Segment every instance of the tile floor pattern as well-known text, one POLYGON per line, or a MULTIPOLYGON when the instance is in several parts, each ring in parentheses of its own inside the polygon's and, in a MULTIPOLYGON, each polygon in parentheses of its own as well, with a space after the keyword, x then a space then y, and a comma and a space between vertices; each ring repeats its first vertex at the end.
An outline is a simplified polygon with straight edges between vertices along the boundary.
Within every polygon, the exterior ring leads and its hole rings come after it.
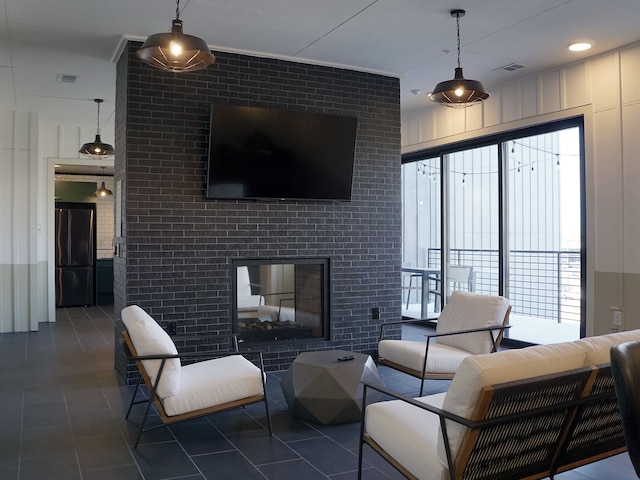
MULTIPOLYGON (((347 480, 356 478, 359 423, 322 427, 291 418, 278 383, 283 372, 268 373, 268 392, 274 427, 274 436, 270 438, 265 427, 264 408, 261 404, 179 424, 144 434, 137 450, 131 451, 135 428, 123 418, 132 388, 119 385, 113 367, 113 314, 108 307, 58 309, 56 323, 41 324, 38 332, 0 334, 0 479, 97 480, 161 479, 306 480, 328 479, 347 480)), ((636 478, 627 455, 623 454, 556 476, 560 480, 616 479, 623 480, 636 478)), ((399 479, 403 478, 365 446, 366 469, 363 476, 365 480, 399 479)), ((415 396, 418 386, 416 380, 383 367, 380 374, 389 387, 415 396)), ((449 383, 445 381, 433 381, 429 383, 430 392, 444 391, 449 383)), ((420 329, 410 329, 407 335, 420 337, 420 329)))

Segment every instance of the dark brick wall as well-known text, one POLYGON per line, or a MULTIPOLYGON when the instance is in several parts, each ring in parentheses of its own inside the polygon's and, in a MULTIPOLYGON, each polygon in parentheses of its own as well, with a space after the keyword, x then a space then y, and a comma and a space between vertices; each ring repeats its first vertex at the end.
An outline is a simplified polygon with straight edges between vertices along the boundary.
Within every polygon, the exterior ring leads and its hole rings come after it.
MULTIPOLYGON (((122 237, 116 240, 120 256, 115 261, 115 316, 126 304, 139 304, 162 325, 177 321, 178 334, 203 336, 230 333, 232 258, 315 257, 330 258, 330 341, 301 341, 263 346, 268 370, 284 370, 298 353, 305 350, 342 349, 371 353, 376 350, 379 321, 400 318, 401 217, 399 79, 335 68, 227 53, 216 53, 217 62, 204 71, 182 74, 165 73, 142 64, 134 54, 139 44, 130 41, 117 65, 115 180, 123 183, 122 237), (358 126, 352 202, 208 200, 204 198, 210 110, 212 102, 284 108, 345 115, 358 115, 358 126), (381 308, 381 320, 371 320, 371 307, 381 308)), ((219 340, 176 340, 184 348, 214 347, 219 340)), ((121 375, 126 369, 121 351, 116 353, 116 367, 121 375)))

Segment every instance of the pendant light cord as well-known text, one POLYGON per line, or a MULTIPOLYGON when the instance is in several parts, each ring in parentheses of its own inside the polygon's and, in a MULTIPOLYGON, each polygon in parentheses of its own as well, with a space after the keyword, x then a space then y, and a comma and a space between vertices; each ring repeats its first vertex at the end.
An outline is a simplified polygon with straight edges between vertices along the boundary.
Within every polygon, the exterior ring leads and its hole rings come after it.
POLYGON ((97 106, 97 135, 100 135, 100 105, 102 102, 102 100, 96 100, 97 106))
POLYGON ((460 37, 460 14, 456 14, 457 34, 457 66, 459 69, 461 65, 460 62, 460 52, 461 48, 460 37))
POLYGON ((180 10, 179 6, 180 0, 176 0, 176 20, 179 20, 180 10))

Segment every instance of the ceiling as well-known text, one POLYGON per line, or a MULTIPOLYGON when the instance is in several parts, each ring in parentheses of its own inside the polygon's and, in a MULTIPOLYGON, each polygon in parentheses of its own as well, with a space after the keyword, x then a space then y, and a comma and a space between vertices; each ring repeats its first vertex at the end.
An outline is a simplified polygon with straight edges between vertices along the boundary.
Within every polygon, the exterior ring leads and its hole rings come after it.
MULTIPOLYGON (((429 103, 426 95, 439 81, 451 79, 456 65, 456 25, 449 13, 452 8, 464 8, 468 13, 461 20, 461 62, 466 78, 481 80, 490 92, 497 85, 638 41, 640 37, 640 0, 467 0, 463 3, 444 0, 182 0, 181 7, 185 33, 202 37, 213 50, 230 51, 336 66, 397 76, 401 85, 401 105, 404 112, 417 109, 429 103), (590 41, 594 47, 588 52, 572 53, 566 47, 574 41, 590 41), (512 64, 523 65, 519 69, 508 71, 503 68, 512 64)), ((0 0, 0 104, 3 109, 40 112, 41 118, 59 123, 96 125, 95 98, 103 98, 101 125, 113 125, 116 61, 127 39, 144 40, 148 35, 169 30, 177 5, 170 0, 0 0), (59 81, 60 74, 78 76, 74 84, 59 81)))

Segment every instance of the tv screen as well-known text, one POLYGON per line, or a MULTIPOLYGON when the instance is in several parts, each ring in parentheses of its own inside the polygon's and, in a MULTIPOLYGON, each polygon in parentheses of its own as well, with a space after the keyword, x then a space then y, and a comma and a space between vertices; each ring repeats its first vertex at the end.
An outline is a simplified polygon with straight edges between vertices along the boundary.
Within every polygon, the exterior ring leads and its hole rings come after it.
POLYGON ((355 117, 266 108, 213 104, 211 113, 210 136, 206 197, 218 199, 284 199, 349 201, 351 196, 357 121, 355 117))

